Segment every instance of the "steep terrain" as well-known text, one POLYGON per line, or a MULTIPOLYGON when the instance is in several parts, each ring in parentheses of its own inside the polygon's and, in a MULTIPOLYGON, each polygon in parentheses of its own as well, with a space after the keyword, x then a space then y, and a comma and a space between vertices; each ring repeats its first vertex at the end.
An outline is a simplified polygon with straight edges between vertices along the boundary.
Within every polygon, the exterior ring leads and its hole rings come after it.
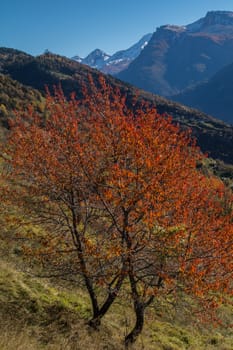
POLYGON ((233 100, 232 96, 233 88, 233 62, 229 65, 228 65, 215 74, 209 81, 202 83, 192 88, 186 90, 178 95, 172 97, 175 101, 183 103, 187 105, 201 110, 204 112, 214 116, 229 123, 233 124, 233 100))
POLYGON ((124 50, 119 51, 114 54, 106 61, 104 66, 100 70, 105 73, 114 75, 127 68, 131 62, 139 56, 139 55, 144 49, 148 44, 152 36, 151 32, 148 34, 144 35, 138 42, 129 48, 124 50))
POLYGON ((221 11, 213 11, 208 13, 205 17, 189 25, 185 26, 165 25, 158 28, 145 48, 135 60, 131 63, 127 69, 119 73, 117 77, 141 88, 164 96, 174 95, 184 89, 201 81, 209 78, 225 65, 230 64, 233 60, 233 12, 221 11))

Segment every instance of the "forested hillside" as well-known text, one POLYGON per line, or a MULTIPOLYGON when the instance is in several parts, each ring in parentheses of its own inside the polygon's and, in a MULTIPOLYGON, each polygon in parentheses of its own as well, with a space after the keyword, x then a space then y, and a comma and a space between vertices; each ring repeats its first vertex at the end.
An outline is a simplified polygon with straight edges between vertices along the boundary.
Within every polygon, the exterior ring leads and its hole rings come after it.
MULTIPOLYGON (((66 58, 48 53, 37 57, 33 57, 22 52, 11 49, 0 49, 0 64, 3 75, 1 79, 10 79, 3 77, 6 75, 11 78, 18 81, 21 85, 14 84, 12 91, 4 86, 2 93, 9 96, 7 99, 9 100, 14 90, 17 96, 21 93, 15 91, 22 89, 22 83, 24 86, 24 91, 30 92, 33 101, 38 104, 38 108, 42 108, 41 101, 41 97, 37 90, 44 96, 46 85, 52 92, 54 86, 62 85, 61 86, 66 96, 69 96, 71 92, 75 92, 77 98, 82 98, 82 94, 81 89, 82 83, 88 81, 89 74, 98 85, 98 79, 103 76, 100 72, 66 58), (35 102, 38 96, 40 102, 35 102), (32 88, 34 90, 29 90, 28 87, 32 88)), ((159 113, 165 113, 171 115, 174 119, 174 121, 179 123, 185 128, 192 128, 194 137, 197 137, 197 141, 203 151, 208 153, 213 158, 222 160, 227 163, 233 164, 233 127, 219 120, 206 115, 201 112, 181 105, 158 96, 145 92, 111 77, 107 76, 107 82, 111 85, 119 88, 123 94, 127 95, 126 104, 132 107, 136 95, 138 101, 147 100, 151 105, 156 107, 159 113)))

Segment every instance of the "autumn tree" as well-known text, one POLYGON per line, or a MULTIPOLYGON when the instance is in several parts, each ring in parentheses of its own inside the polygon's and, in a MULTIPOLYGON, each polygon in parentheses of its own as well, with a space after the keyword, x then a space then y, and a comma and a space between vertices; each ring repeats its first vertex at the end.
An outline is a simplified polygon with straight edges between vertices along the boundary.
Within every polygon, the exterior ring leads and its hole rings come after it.
POLYGON ((217 291, 232 294, 231 280, 233 268, 232 255, 232 194, 227 191, 219 179, 206 177, 197 170, 197 164, 203 156, 190 137, 190 132, 181 131, 172 121, 170 117, 160 115, 148 105, 141 103, 139 108, 127 108, 126 99, 118 89, 113 89, 101 78, 97 85, 91 80, 83 90, 84 100, 77 102, 74 97, 67 101, 60 90, 56 92, 54 97, 47 95, 47 116, 38 116, 33 109, 19 115, 12 123, 9 140, 4 152, 6 161, 10 166, 8 182, 13 182, 12 198, 19 206, 23 207, 28 219, 44 225, 47 229, 40 239, 39 251, 44 260, 51 258, 49 266, 52 271, 59 271, 61 275, 81 276, 90 297, 93 313, 90 324, 96 328, 122 289, 130 295, 136 320, 131 332, 125 338, 126 345, 134 342, 143 329, 145 311, 157 296, 183 291, 214 307, 213 292, 217 291))
MULTIPOLYGON (((119 253, 127 265, 127 273, 136 319, 135 326, 126 338, 126 344, 134 341, 143 328, 145 310, 159 294, 165 295, 180 290, 201 298, 205 295, 205 301, 214 304, 210 294, 215 290, 232 292, 230 278, 232 271, 232 194, 227 199, 228 212, 223 208, 227 191, 217 178, 207 178, 195 169, 198 163, 203 157, 191 139, 189 132, 183 132, 176 126, 171 123, 171 118, 158 115, 155 110, 146 107, 146 113, 141 109, 134 113, 116 113, 110 103, 105 107, 105 111, 96 111, 93 104, 89 101, 92 119, 90 125, 95 125, 92 131, 92 143, 88 145, 88 151, 95 156, 91 161, 92 166, 89 176, 94 179, 96 167, 95 159, 101 159, 96 163, 101 164, 101 180, 96 180, 96 190, 110 220, 114 236, 119 238, 119 253)), ((96 92, 94 105, 99 105, 103 96, 96 92)))

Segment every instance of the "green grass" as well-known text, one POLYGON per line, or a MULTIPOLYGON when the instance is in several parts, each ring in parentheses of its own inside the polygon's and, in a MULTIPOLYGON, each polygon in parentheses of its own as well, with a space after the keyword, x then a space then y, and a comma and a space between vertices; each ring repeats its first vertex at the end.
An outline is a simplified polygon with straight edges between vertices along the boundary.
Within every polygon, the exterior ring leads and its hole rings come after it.
POLYGON ((3 331, 0 336, 0 349, 21 349, 80 349, 83 347, 88 347, 96 339, 96 349, 101 349, 109 335, 107 329, 100 333, 93 335, 86 323, 90 316, 90 311, 87 296, 81 291, 76 291, 65 290, 64 288, 51 286, 49 282, 35 278, 25 273, 16 270, 10 264, 1 261, 0 266, 0 327, 3 331), (9 339, 12 345, 9 345, 9 339))
MULTIPOLYGON (((87 321, 91 315, 88 298, 82 289, 59 285, 46 280, 36 278, 28 273, 18 271, 11 263, 0 260, 0 326, 1 330, 0 339, 0 350, 27 349, 65 349, 69 350, 82 349, 120 349, 124 349, 122 340, 127 331, 132 327, 133 316, 129 305, 116 303, 109 314, 104 318, 103 323, 99 331, 93 331, 87 325, 87 321)), ((132 348, 137 350, 141 349, 176 350, 233 350, 233 334, 232 329, 203 328, 199 325, 195 326, 182 315, 182 309, 178 309, 179 315, 172 313, 166 303, 162 306, 163 316, 151 307, 147 314, 147 321, 143 332, 136 343, 132 348)), ((222 311, 226 318, 232 318, 233 308, 229 307, 222 311)))

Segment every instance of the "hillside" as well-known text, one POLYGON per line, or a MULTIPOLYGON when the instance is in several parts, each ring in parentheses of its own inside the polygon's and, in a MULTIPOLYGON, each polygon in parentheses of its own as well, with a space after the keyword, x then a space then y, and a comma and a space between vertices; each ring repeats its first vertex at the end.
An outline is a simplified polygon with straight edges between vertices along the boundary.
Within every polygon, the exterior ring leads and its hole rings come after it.
MULTIPOLYGON (((37 350, 41 349, 58 350, 79 350, 84 348, 96 350, 120 350, 125 348, 121 340, 127 328, 127 323, 131 321, 132 316, 129 306, 123 306, 115 305, 112 311, 106 318, 99 332, 92 331, 86 324, 90 311, 88 305, 87 297, 83 291, 73 286, 71 292, 71 286, 67 283, 60 284, 39 278, 22 271, 28 267, 21 264, 21 269, 16 269, 12 263, 3 261, 1 256, 0 261, 1 272, 0 277, 0 326, 1 330, 0 339, 0 350, 37 350)), ((144 348, 150 350, 154 349, 159 350, 184 350, 188 349, 197 350, 232 350, 233 335, 231 330, 224 330, 223 328, 209 329, 200 328, 187 321, 185 314, 180 312, 179 307, 176 311, 163 304, 163 309, 156 312, 151 310, 152 321, 146 325, 144 332, 132 349, 138 350, 144 348)), ((230 308, 225 314, 225 319, 230 318, 230 308)))
MULTIPOLYGON (((10 264, 0 260, 1 273, 0 278, 0 314, 1 318, 0 325, 1 329, 0 340, 0 350, 37 350, 42 349, 59 350, 79 350, 84 348, 96 350, 119 350, 124 348, 121 340, 132 316, 128 307, 116 305, 111 314, 107 316, 100 331, 96 332, 89 329, 86 324, 89 313, 87 298, 85 294, 73 286, 72 293, 68 284, 63 286, 36 278, 16 269, 10 264)), ((184 314, 177 315, 181 311, 177 309, 177 314, 167 306, 163 305, 163 310, 159 310, 156 314, 152 309, 153 321, 146 325, 144 332, 132 349, 138 350, 144 348, 150 350, 163 350, 167 349, 174 350, 232 350, 233 336, 232 331, 219 328, 213 329, 202 329, 197 326, 193 327, 192 323, 187 321, 184 314)), ((230 308, 225 317, 230 319, 230 308)))
POLYGON ((197 108, 205 112, 229 123, 233 124, 233 101, 232 97, 233 85, 233 64, 228 65, 215 74, 209 81, 202 83, 192 88, 186 90, 180 94, 173 97, 174 101, 180 102, 192 107, 197 108))
POLYGON ((2 123, 2 126, 6 126, 6 118, 10 116, 13 110, 18 110, 22 108, 26 108, 30 104, 31 104, 37 107, 38 111, 43 111, 43 99, 42 95, 39 91, 22 84, 17 81, 12 79, 8 76, 0 73, 0 123, 2 123))
MULTIPOLYGON (((52 90, 55 85, 61 85, 66 95, 69 95, 74 90, 78 98, 81 98, 81 86, 83 82, 88 80, 89 74, 97 84, 99 76, 104 76, 98 71, 74 61, 61 56, 50 54, 46 54, 36 57, 28 55, 19 51, 4 48, 0 50, 0 63, 2 74, 6 75, 20 83, 19 88, 22 89, 22 84, 33 89, 33 94, 40 96, 38 90, 44 95, 46 84, 52 90), (5 58, 1 59, 2 55, 5 58)), ((181 124, 182 127, 191 127, 193 131, 194 136, 197 137, 198 143, 204 152, 208 152, 211 157, 222 160, 231 164, 233 163, 233 127, 221 121, 208 116, 201 112, 184 106, 153 94, 147 93, 128 84, 122 82, 110 76, 105 76, 106 82, 113 86, 117 86, 127 97, 128 106, 132 106, 132 100, 134 96, 138 96, 138 100, 147 100, 151 105, 156 106, 159 113, 166 113, 172 115, 175 121, 181 124)), ((11 89, 4 92, 8 97, 6 98, 11 99, 11 89)))

